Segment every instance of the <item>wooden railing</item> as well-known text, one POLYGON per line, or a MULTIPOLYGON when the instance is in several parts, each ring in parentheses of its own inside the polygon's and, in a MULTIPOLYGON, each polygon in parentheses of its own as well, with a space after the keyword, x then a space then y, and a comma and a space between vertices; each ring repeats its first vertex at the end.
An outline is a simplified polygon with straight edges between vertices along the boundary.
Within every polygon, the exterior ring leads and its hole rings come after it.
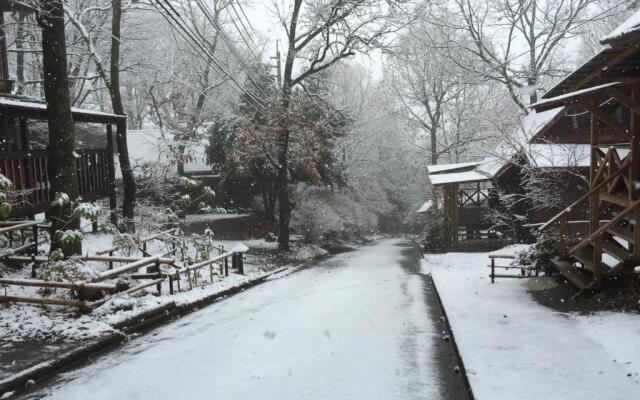
POLYGON ((470 206, 468 205, 478 207, 483 205, 488 199, 489 194, 487 189, 460 189, 458 193, 458 203, 459 207, 470 206))
MULTIPOLYGON (((34 150, 30 151, 16 151, 0 152, 0 173, 12 181, 14 187, 8 194, 8 200, 13 206, 12 214, 14 217, 46 211, 51 203, 50 182, 48 171, 48 160, 49 152, 45 150, 34 150)), ((112 189, 111 180, 109 174, 109 165, 111 158, 106 149, 76 149, 77 157, 75 161, 78 182, 79 194, 83 199, 89 201, 108 196, 112 189)))
MULTIPOLYGON (((591 199, 594 195, 602 198, 607 195, 621 178, 624 182, 624 174, 629 171, 632 161, 630 156, 621 161, 615 148, 612 148, 605 154, 600 151, 601 157, 598 167, 595 172, 595 180, 601 180, 583 195, 566 208, 537 229, 544 231, 550 226, 558 223, 559 233, 559 248, 561 257, 566 257, 590 243, 605 231, 601 228, 597 229, 590 234, 589 238, 583 240, 576 246, 569 250, 567 244, 567 239, 569 235, 569 213, 583 203, 591 199)), ((593 259, 601 260, 601 244, 599 241, 595 243, 596 253, 593 259)), ((609 228, 614 220, 618 222, 622 219, 617 216, 604 224, 609 228)), ((599 221, 601 216, 591 216, 590 221, 599 221)), ((625 209, 625 214, 633 210, 625 209)), ((625 181, 626 190, 630 189, 625 181)), ((600 260, 595 263, 600 265, 600 260)), ((590 212, 594 212, 593 208, 590 212)))

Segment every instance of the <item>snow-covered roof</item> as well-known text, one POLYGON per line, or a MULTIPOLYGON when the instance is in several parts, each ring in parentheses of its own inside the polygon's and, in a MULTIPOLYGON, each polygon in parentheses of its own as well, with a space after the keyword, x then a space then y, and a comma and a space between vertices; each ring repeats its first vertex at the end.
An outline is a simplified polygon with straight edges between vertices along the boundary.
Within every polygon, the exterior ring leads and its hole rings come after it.
POLYGON ((436 174, 449 171, 460 170, 471 169, 481 163, 478 161, 474 162, 468 162, 447 164, 443 164, 431 165, 427 166, 427 170, 429 174, 436 174))
POLYGON ((424 202, 416 212, 419 213, 425 213, 433 206, 433 202, 432 200, 428 200, 424 202))
POLYGON ((533 110, 528 114, 521 118, 521 128, 524 132, 527 141, 531 140, 534 136, 547 126, 557 116, 564 110, 564 107, 560 107, 540 112, 533 110))
MULTIPOLYGON (((38 117, 46 118, 47 104, 41 99, 30 98, 4 95, 0 95, 0 109, 9 110, 19 110, 38 114, 38 117)), ((106 122, 126 118, 126 116, 104 112, 72 107, 71 111, 75 122, 90 122, 94 121, 99 122, 106 122)))
POLYGON ((634 14, 601 40, 602 43, 607 43, 613 40, 619 39, 631 33, 640 32, 640 9, 634 13, 634 14))
POLYGON ((557 168, 580 167, 590 167, 590 158, 591 146, 588 144, 530 144, 528 150, 528 157, 534 166, 540 168, 557 168))
POLYGON ((487 176, 491 178, 495 177, 502 168, 508 164, 508 161, 505 159, 497 157, 488 157, 483 160, 483 162, 478 165, 474 170, 478 172, 487 176))
POLYGON ((481 182, 491 180, 488 176, 474 170, 470 171, 460 172, 453 173, 441 174, 430 175, 429 178, 433 186, 439 186, 448 184, 459 183, 468 183, 481 182))
POLYGON ((618 85, 622 82, 616 81, 590 87, 561 95, 552 98, 544 99, 536 103, 529 106, 531 108, 538 108, 542 106, 548 106, 552 105, 558 107, 560 102, 576 97, 578 97, 603 89, 614 86, 618 85))
MULTIPOLYGON (((166 167, 172 170, 177 170, 175 163, 174 150, 177 146, 173 140, 173 134, 168 132, 162 132, 157 129, 149 129, 147 130, 131 130, 127 132, 127 141, 130 161, 133 167, 145 165, 157 165, 166 167)), ((184 154, 188 156, 188 160, 184 164, 184 170, 188 173, 205 173, 211 171, 211 167, 207 165, 206 147, 206 143, 203 141, 199 143, 187 144, 184 154)), ((119 178, 119 168, 115 168, 117 172, 116 177, 119 178)))

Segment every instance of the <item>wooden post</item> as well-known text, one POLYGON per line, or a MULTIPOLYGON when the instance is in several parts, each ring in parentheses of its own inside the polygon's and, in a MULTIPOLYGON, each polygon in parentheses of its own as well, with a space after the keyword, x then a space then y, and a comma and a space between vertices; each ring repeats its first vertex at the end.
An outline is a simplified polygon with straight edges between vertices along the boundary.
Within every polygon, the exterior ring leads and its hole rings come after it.
MULTIPOLYGON (((598 160, 600 159, 597 146, 598 140, 597 136, 598 132, 598 121, 594 115, 590 113, 590 143, 591 147, 590 152, 591 152, 590 171, 590 189, 596 185, 595 180, 598 168, 598 160)), ((589 232, 590 234, 597 230, 599 221, 598 215, 599 203, 599 197, 597 192, 594 192, 589 198, 589 232)), ((592 101, 594 107, 597 107, 597 101, 592 101)))
MULTIPOLYGON (((630 187, 629 199, 633 201, 640 198, 640 191, 636 183, 640 181, 640 132, 638 132, 637 121, 638 116, 635 111, 630 109, 630 124, 629 128, 631 136, 631 151, 629 156, 632 161, 629 169, 630 187)), ((632 244, 632 253, 635 259, 640 258, 640 211, 636 208, 633 213, 634 227, 633 231, 634 241, 632 244)), ((636 105, 636 88, 631 88, 631 99, 636 105)))
POLYGON ((238 256, 238 273, 242 275, 244 275, 243 257, 244 257, 243 253, 239 253, 238 256))
MULTIPOLYGON (((598 168, 598 162, 600 155, 598 150, 599 134, 599 122, 595 115, 591 112, 590 117, 590 139, 591 151, 590 174, 590 188, 592 188, 597 184, 595 180, 598 168)), ((600 203, 599 196, 599 191, 595 191, 589 198, 589 233, 591 234, 599 228, 599 207, 600 203)), ((602 240, 598 238, 593 244, 594 248, 593 255, 594 280, 599 283, 602 271, 602 240)), ((592 100, 592 106, 598 108, 598 100, 592 100)))
POLYGON ((560 256, 564 259, 568 259, 568 248, 566 243, 566 239, 568 234, 568 216, 565 212, 562 216, 559 221, 559 240, 560 256))
MULTIPOLYGON (((158 278, 161 278, 160 262, 158 259, 155 263, 155 271, 158 275, 158 278)), ((157 287, 158 295, 162 294, 161 293, 162 282, 158 282, 157 285, 157 287)))
POLYGON ((117 222, 117 213, 116 215, 117 203, 115 177, 114 152, 114 145, 113 138, 112 125, 107 123, 107 149, 108 155, 109 191, 110 221, 115 225, 117 222))
POLYGON ((459 224, 459 211, 458 200, 459 184, 455 183, 451 185, 451 190, 452 204, 451 215, 453 235, 453 242, 456 243, 458 242, 459 224))
POLYGON ((495 258, 492 258, 491 261, 491 282, 492 284, 495 283, 495 258))

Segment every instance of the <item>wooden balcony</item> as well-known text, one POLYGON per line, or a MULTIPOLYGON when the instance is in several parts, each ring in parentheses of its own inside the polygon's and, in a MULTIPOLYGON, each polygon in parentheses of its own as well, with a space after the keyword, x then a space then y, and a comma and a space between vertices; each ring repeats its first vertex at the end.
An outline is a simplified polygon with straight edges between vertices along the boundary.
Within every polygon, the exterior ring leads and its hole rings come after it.
MULTIPOLYGON (((34 150, 32 151, 6 151, 0 152, 0 172, 13 182, 13 188, 8 194, 9 201, 13 206, 12 217, 22 217, 47 211, 50 205, 52 197, 47 166, 49 154, 47 150, 34 150)), ((74 152, 78 155, 75 160, 79 194, 84 201, 91 201, 109 196, 114 190, 112 177, 110 177, 110 168, 111 158, 107 149, 78 149, 74 152)))

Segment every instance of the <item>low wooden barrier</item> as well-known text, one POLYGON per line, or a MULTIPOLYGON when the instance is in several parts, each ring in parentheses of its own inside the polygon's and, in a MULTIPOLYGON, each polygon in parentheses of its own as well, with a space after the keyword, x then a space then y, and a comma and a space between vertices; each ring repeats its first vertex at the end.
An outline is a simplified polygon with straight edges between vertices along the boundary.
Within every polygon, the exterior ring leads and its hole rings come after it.
MULTIPOLYGON (((530 277, 532 276, 532 270, 522 266, 514 265, 516 257, 512 255, 488 255, 491 262, 488 266, 491 270, 490 276, 491 280, 491 283, 495 283, 495 278, 511 278, 520 279, 530 277), (521 274, 500 274, 495 272, 496 269, 513 270, 519 270, 521 274), (496 260, 500 259, 514 260, 507 265, 500 265, 496 264, 496 260)), ((534 275, 538 276, 538 271, 536 270, 534 275)))
MULTIPOLYGON (((60 282, 31 279, 0 279, 0 286, 5 288, 5 295, 0 297, 0 302, 17 302, 48 305, 57 305, 78 307, 82 313, 98 307, 110 299, 106 296, 96 301, 88 301, 90 297, 99 291, 109 294, 130 294, 155 285, 160 295, 163 282, 168 279, 170 294, 174 294, 174 285, 180 291, 181 276, 186 276, 190 289, 198 285, 198 272, 205 268, 209 268, 209 279, 212 283, 215 276, 221 277, 229 275, 229 259, 232 259, 232 266, 238 273, 243 274, 243 253, 248 249, 233 251, 225 251, 224 246, 215 246, 219 254, 209 259, 185 266, 178 264, 174 258, 167 257, 168 253, 175 254, 177 246, 165 254, 147 255, 146 243, 171 233, 176 233, 175 229, 170 229, 140 240, 143 258, 112 255, 121 248, 114 247, 101 251, 94 255, 75 256, 71 258, 80 262, 92 261, 109 263, 109 269, 99 274, 87 282, 60 282), (73 299, 66 299, 30 296, 21 296, 7 295, 6 288, 13 286, 27 286, 45 288, 57 288, 71 290, 73 299), (132 287, 103 282, 123 275, 127 275, 136 280, 150 280, 132 287), (160 268, 161 264, 175 268, 175 272, 163 272, 160 268), (124 265, 114 267, 114 263, 123 263, 124 265), (147 266, 145 273, 138 271, 147 266)), ((20 251, 35 246, 29 242, 7 254, 5 258, 17 261, 47 262, 46 257, 30 257, 14 255, 20 251)), ((39 224, 29 222, 5 227, 0 224, 0 232, 10 232, 14 230, 31 228, 39 224)))
POLYGON ((177 269, 175 273, 168 276, 169 280, 169 290, 172 295, 174 292, 174 281, 177 282, 177 290, 180 291, 180 275, 185 273, 189 285, 189 289, 193 289, 193 286, 197 286, 197 276, 196 272, 201 269, 207 267, 209 268, 210 281, 213 282, 214 275, 221 276, 228 276, 228 258, 235 254, 231 252, 227 252, 210 259, 198 262, 194 264, 177 269), (214 272, 213 267, 215 263, 219 263, 219 270, 214 272), (193 271, 193 281, 191 275, 193 271))

